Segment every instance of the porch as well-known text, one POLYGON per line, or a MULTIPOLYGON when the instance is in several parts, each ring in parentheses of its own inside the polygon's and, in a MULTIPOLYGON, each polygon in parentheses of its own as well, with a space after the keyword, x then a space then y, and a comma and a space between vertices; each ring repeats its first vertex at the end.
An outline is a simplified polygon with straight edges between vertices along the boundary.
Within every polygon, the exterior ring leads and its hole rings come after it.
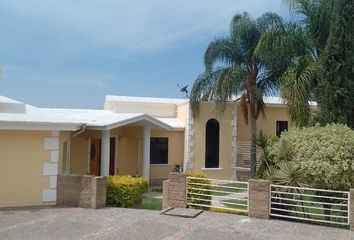
POLYGON ((184 150, 184 131, 173 130, 159 123, 145 120, 134 121, 134 122, 107 129, 83 129, 72 134, 63 146, 63 152, 62 173, 102 176, 115 175, 124 175, 141 176, 149 180, 151 185, 160 185, 164 179, 168 178, 168 175, 173 169, 176 164, 183 165, 184 150))

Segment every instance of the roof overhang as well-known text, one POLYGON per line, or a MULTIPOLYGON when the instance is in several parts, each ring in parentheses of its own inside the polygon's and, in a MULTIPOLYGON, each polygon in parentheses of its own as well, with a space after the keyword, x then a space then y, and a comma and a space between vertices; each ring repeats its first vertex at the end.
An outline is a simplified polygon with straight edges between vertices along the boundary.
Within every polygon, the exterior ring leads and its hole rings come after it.
POLYGON ((52 123, 44 122, 36 122, 16 121, 0 121, 0 130, 37 130, 44 131, 49 130, 49 131, 53 130, 64 131, 76 131, 80 129, 82 125, 83 124, 71 123, 58 123, 50 122, 52 123))
POLYGON ((138 116, 137 116, 126 119, 121 121, 117 121, 117 122, 102 126, 89 125, 88 124, 87 129, 94 130, 109 130, 120 127, 130 125, 149 126, 154 129, 159 130, 172 130, 173 128, 169 125, 147 114, 143 114, 138 116))

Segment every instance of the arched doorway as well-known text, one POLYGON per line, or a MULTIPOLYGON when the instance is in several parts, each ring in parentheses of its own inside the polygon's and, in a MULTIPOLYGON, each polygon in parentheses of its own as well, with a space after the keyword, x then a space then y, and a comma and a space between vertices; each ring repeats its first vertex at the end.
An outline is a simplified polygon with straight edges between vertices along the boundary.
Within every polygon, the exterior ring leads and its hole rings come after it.
POLYGON ((206 122, 205 148, 205 168, 219 168, 219 132, 220 128, 219 123, 216 119, 211 119, 206 122))

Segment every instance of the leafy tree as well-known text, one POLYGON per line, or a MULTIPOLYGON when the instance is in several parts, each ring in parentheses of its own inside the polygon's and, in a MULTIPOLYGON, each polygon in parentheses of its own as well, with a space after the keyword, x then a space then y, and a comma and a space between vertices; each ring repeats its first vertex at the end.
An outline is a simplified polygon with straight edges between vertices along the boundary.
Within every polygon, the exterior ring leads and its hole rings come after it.
POLYGON ((282 18, 273 13, 267 13, 256 19, 251 18, 248 13, 244 13, 235 15, 231 22, 229 35, 217 39, 210 43, 204 55, 205 72, 198 77, 195 82, 192 89, 190 98, 194 112, 198 113, 198 101, 214 101, 218 106, 222 106, 229 100, 236 95, 240 95, 239 104, 244 114, 245 121, 249 126, 250 139, 251 173, 253 177, 256 170, 256 142, 257 126, 256 121, 259 115, 264 109, 263 96, 274 93, 277 88, 278 78, 281 74, 291 62, 293 57, 299 55, 298 51, 305 49, 297 46, 307 45, 304 41, 304 34, 301 28, 295 24, 284 22, 282 18), (274 57, 274 52, 266 50, 269 45, 276 45, 281 42, 282 48, 288 50, 281 52, 274 57))
POLYGON ((320 113, 320 121, 323 123, 327 123, 334 122, 347 124, 352 127, 354 127, 354 2, 351 0, 335 1, 330 27, 330 31, 326 47, 321 60, 323 65, 324 73, 324 78, 319 81, 318 88, 319 95, 318 100, 321 112, 320 113))
MULTIPOLYGON (((288 103, 291 118, 302 119, 300 125, 306 125, 310 116, 309 106, 308 101, 315 100, 319 103, 320 114, 314 120, 319 121, 323 124, 334 122, 345 123, 354 128, 354 80, 353 68, 354 62, 353 58, 354 40, 353 36, 354 26, 354 2, 350 0, 287 0, 287 2, 293 12, 300 16, 302 25, 306 31, 308 42, 308 54, 296 57, 292 63, 282 76, 280 82, 281 87, 291 91, 284 91, 284 97, 288 103)), ((271 51, 282 51, 280 47, 276 47, 271 51)))

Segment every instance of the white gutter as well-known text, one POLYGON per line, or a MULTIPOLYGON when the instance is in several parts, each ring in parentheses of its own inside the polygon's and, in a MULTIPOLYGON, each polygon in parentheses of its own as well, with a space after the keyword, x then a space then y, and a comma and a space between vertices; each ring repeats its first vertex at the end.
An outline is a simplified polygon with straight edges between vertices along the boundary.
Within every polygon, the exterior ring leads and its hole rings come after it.
POLYGON ((36 122, 16 121, 0 121, 0 130, 48 130, 71 131, 75 131, 80 130, 80 128, 81 124, 69 123, 58 123, 52 122, 54 123, 44 122, 36 122))

